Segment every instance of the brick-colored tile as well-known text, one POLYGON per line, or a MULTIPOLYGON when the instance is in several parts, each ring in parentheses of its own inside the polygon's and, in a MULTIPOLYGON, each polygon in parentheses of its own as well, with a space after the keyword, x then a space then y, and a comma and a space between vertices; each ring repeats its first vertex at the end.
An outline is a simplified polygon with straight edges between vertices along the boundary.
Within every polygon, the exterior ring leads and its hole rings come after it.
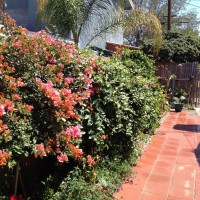
POLYGON ((167 198, 167 197, 159 195, 154 194, 152 193, 144 192, 142 195, 141 199, 139 200, 166 200, 167 198))
POLYGON ((174 168, 174 163, 171 162, 171 160, 167 160, 163 161, 164 160, 158 160, 155 164, 156 166, 163 167, 174 168))
POLYGON ((167 196, 169 188, 169 183, 167 184, 161 184, 160 182, 148 181, 144 189, 145 192, 147 192, 159 195, 167 196))
POLYGON ((156 165, 153 170, 152 173, 152 174, 166 176, 171 177, 173 172, 173 170, 174 169, 165 167, 161 167, 157 165, 156 165))
POLYGON ((171 186, 169 192, 169 196, 172 197, 180 198, 186 200, 193 200, 194 195, 194 191, 190 189, 177 187, 178 186, 171 186))
POLYGON ((149 179, 149 181, 154 182, 156 182, 162 184, 168 184, 170 182, 171 178, 172 177, 165 176, 154 174, 152 174, 149 179))
POLYGON ((172 178, 172 180, 171 185, 174 186, 182 188, 186 188, 194 190, 195 187, 194 180, 185 178, 182 178, 180 175, 179 177, 175 176, 172 178))
POLYGON ((174 197, 168 197, 167 200, 182 200, 182 199, 174 197))
POLYGON ((134 200, 139 200, 141 195, 141 192, 137 190, 129 189, 125 189, 121 190, 117 193, 114 195, 114 198, 118 200, 132 200, 136 199, 134 200))
POLYGON ((200 120, 200 116, 190 116, 186 110, 180 113, 172 112, 168 115, 163 123, 147 146, 137 164, 137 166, 133 167, 133 172, 137 172, 132 175, 131 181, 125 182, 121 189, 115 196, 118 199, 123 198, 123 200, 200 200, 200 156, 196 155, 196 149, 200 143, 200 134, 195 131, 200 120))

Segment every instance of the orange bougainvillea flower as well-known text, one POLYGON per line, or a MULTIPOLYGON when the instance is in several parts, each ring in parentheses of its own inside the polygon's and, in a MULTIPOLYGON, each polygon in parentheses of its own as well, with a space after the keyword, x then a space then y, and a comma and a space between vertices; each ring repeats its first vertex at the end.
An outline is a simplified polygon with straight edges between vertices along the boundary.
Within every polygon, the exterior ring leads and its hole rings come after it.
POLYGON ((67 162, 68 162, 68 156, 66 154, 62 154, 59 156, 57 156, 57 158, 60 163, 67 162))
POLYGON ((1 149, 0 152, 0 166, 5 166, 7 163, 8 158, 9 160, 10 154, 7 153, 2 151, 1 149))
POLYGON ((90 156, 92 155, 88 155, 87 158, 88 167, 89 165, 90 167, 96 165, 96 163, 92 157, 90 156))

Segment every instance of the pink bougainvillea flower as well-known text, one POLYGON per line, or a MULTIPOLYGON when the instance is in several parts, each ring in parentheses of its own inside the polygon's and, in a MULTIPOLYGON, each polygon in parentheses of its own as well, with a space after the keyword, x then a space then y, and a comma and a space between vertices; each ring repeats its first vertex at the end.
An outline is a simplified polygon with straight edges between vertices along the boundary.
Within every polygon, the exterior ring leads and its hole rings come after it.
POLYGON ((64 75, 64 74, 60 72, 56 74, 58 75, 57 76, 62 79, 64 75))
POLYGON ((34 107, 30 105, 26 105, 26 108, 28 109, 29 113, 34 107))
POLYGON ((89 105, 87 108, 91 111, 93 111, 93 109, 92 105, 89 105))
POLYGON ((21 96, 18 94, 13 94, 12 97, 16 100, 20 101, 21 100, 21 96))
POLYGON ((10 110, 8 111, 12 112, 16 109, 14 107, 14 103, 11 101, 7 99, 6 98, 4 105, 5 109, 10 110))
POLYGON ((41 79, 39 78, 34 79, 36 80, 36 82, 40 83, 41 81, 41 79))
POLYGON ((0 133, 6 130, 6 128, 7 128, 5 124, 4 125, 2 120, 0 120, 0 133))
POLYGON ((104 140, 108 139, 108 135, 101 135, 101 138, 104 140))
POLYGON ((25 85, 25 84, 22 80, 21 78, 18 78, 17 82, 17 86, 20 87, 24 87, 25 85))
POLYGON ((44 146, 44 144, 42 143, 40 144, 36 144, 36 148, 35 157, 37 158, 39 155, 41 157, 46 156, 46 152, 44 146))
POLYGON ((57 156, 58 161, 61 163, 68 162, 68 156, 66 154, 62 154, 59 156, 57 156))
POLYGON ((76 139, 83 137, 82 136, 80 132, 80 125, 76 125, 76 126, 69 128, 65 131, 62 133, 65 135, 70 136, 76 139))
POLYGON ((42 92, 43 90, 45 94, 49 99, 51 99, 52 102, 55 107, 57 107, 62 104, 62 100, 61 99, 60 94, 57 90, 53 88, 53 83, 49 80, 48 79, 47 83, 44 83, 40 80, 42 79, 36 78, 36 82, 38 83, 41 88, 42 92))
POLYGON ((48 61, 51 63, 56 63, 58 61, 56 59, 50 56, 49 55, 48 61))
POLYGON ((64 82, 65 80, 65 83, 70 84, 74 82, 74 79, 69 77, 65 78, 64 82))
POLYGON ((48 79, 47 84, 51 87, 53 87, 54 86, 52 82, 49 80, 48 79))
POLYGON ((19 48, 21 45, 20 41, 16 41, 13 45, 13 47, 19 48))
POLYGON ((0 105, 0 117, 4 115, 5 114, 6 114, 4 105, 0 105))

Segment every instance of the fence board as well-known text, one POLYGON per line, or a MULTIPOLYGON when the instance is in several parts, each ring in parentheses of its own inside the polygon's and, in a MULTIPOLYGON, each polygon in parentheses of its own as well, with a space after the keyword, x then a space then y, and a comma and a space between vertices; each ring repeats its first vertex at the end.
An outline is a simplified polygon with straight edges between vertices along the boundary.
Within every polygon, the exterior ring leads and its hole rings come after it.
POLYGON ((172 89, 172 82, 169 78, 173 75, 175 75, 175 89, 184 89, 188 95, 188 103, 197 107, 200 107, 200 70, 198 66, 200 64, 197 62, 193 62, 189 63, 180 63, 182 64, 176 63, 157 63, 156 74, 159 78, 160 82, 165 85, 166 89, 169 81, 169 88, 167 89, 172 89))

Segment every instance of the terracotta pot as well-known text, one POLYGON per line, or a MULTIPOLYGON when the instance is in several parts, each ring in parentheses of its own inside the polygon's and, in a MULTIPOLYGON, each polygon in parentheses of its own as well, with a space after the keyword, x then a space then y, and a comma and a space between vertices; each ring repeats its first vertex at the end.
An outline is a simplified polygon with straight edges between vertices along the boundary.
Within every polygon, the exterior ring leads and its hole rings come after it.
POLYGON ((124 48, 132 50, 139 50, 139 48, 138 47, 128 46, 130 45, 117 44, 109 42, 106 42, 106 49, 112 51, 116 51, 118 47, 119 48, 124 48))

